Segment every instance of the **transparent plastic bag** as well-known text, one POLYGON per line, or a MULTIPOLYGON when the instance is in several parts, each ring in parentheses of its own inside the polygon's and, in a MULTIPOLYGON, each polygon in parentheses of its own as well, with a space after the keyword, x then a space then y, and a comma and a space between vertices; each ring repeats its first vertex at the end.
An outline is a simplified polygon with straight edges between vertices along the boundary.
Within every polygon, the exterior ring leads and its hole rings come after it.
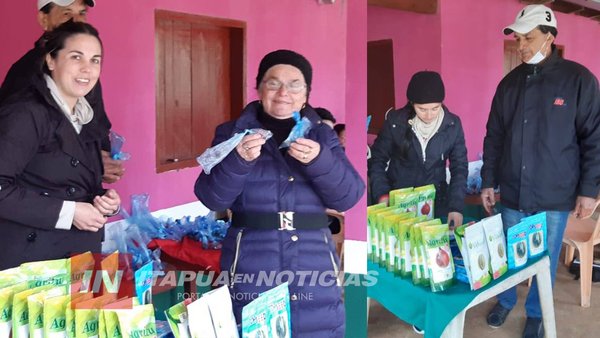
POLYGON ((301 118, 299 112, 295 111, 293 113, 293 117, 296 122, 296 124, 292 129, 289 135, 283 143, 279 147, 279 149, 286 148, 288 147, 295 141, 299 138, 302 138, 306 136, 311 128, 311 123, 309 119, 305 117, 301 118))
POLYGON ((111 158, 114 160, 119 160, 126 161, 130 159, 131 157, 130 153, 126 152, 122 152, 122 148, 125 142, 125 138, 113 131, 110 132, 111 152, 111 158))
POLYGON ((200 164, 207 175, 211 172, 212 168, 218 164, 233 151, 242 140, 246 134, 258 133, 267 141, 273 134, 269 131, 261 129, 247 129, 243 132, 235 135, 229 139, 213 147, 209 148, 201 155, 197 159, 198 163, 200 164))

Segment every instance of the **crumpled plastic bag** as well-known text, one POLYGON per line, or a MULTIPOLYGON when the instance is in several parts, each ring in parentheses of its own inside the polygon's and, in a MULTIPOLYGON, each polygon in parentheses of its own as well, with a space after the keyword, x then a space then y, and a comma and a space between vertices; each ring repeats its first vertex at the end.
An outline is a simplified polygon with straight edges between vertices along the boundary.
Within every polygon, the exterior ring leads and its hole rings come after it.
POLYGON ((122 152, 122 148, 125 142, 125 138, 118 134, 113 131, 110 132, 111 152, 111 158, 114 160, 128 161, 131 157, 130 153, 126 152, 122 152))
POLYGON ((246 134, 251 134, 258 133, 266 140, 273 136, 270 131, 257 128, 255 129, 247 129, 242 133, 237 134, 225 141, 213 147, 209 148, 201 155, 197 159, 198 163, 200 164, 207 175, 211 172, 212 168, 218 164, 234 150, 246 134))
POLYGON ((279 149, 286 148, 288 147, 295 141, 299 138, 305 137, 308 133, 312 126, 311 121, 306 117, 300 118, 299 112, 295 111, 293 113, 293 117, 296 122, 296 124, 292 129, 289 135, 283 143, 279 147, 279 149))

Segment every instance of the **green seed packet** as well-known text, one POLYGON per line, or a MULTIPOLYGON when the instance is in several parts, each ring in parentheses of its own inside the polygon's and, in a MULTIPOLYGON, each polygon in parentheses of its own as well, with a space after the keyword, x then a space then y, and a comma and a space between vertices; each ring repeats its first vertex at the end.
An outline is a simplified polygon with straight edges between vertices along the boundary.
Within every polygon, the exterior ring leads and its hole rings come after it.
POLYGON ((389 205, 392 206, 397 205, 397 195, 406 193, 411 192, 412 192, 414 188, 412 187, 408 187, 410 188, 405 188, 393 190, 390 191, 388 195, 389 197, 389 205))
POLYGON ((43 312, 46 299, 66 295, 67 293, 67 286, 59 286, 48 290, 32 295, 27 298, 29 315, 29 328, 30 338, 44 338, 44 319, 43 312))
POLYGON ((13 299, 15 294, 24 291, 28 289, 28 282, 23 282, 18 284, 13 285, 0 289, 0 337, 4 338, 8 338, 10 336, 12 329, 12 315, 13 299))
POLYGON ((118 317, 122 335, 123 338, 157 338, 157 334, 155 322, 154 309, 153 304, 147 304, 134 307, 128 310, 115 310, 118 317))
POLYGON ((421 230, 426 251, 429 273, 431 277, 430 285, 433 292, 437 292, 447 290, 455 284, 455 274, 450 246, 448 233, 449 228, 446 223, 441 225, 422 226, 421 230))
POLYGON ((175 338, 190 338, 189 326, 188 323, 188 318, 186 306, 191 303, 191 299, 187 299, 180 303, 173 306, 165 311, 165 315, 175 338))
POLYGON ((109 304, 103 307, 100 317, 100 338, 106 337, 107 338, 122 338, 122 334, 117 314, 114 310, 120 310, 127 309, 141 305, 137 297, 132 297, 134 298, 122 300, 114 303, 109 304))
POLYGON ((52 284, 56 285, 69 284, 70 280, 70 276, 69 261, 66 259, 58 259, 60 260, 42 261, 25 263, 20 266, 21 273, 30 281, 30 288, 35 288, 44 285, 52 284))
POLYGON ((22 282, 25 278, 25 276, 21 273, 20 268, 21 267, 17 267, 15 268, 8 269, 6 270, 0 271, 0 289, 22 282))
POLYGON ((13 298, 12 319, 12 338, 29 338, 29 320, 28 297, 30 296, 55 287, 54 285, 48 284, 16 293, 13 298))
POLYGON ((116 294, 108 294, 85 301, 80 302, 76 305, 75 314, 75 338, 97 338, 99 335, 99 325, 100 309, 104 306, 115 301, 116 294))
POLYGON ((66 338, 66 307, 72 298, 69 294, 47 299, 44 301, 43 318, 43 326, 44 338, 66 338))
POLYGON ((417 211, 418 216, 427 216, 428 221, 429 220, 434 218, 434 205, 436 194, 436 190, 434 185, 426 185, 428 186, 418 187, 413 190, 419 194, 418 198, 417 211))
POLYGON ((76 334, 75 309, 78 303, 86 301, 92 299, 93 295, 92 293, 76 293, 71 295, 71 301, 67 304, 65 314, 66 321, 66 325, 67 331, 66 329, 67 338, 74 338, 76 334))
POLYGON ((374 241, 374 236, 373 232, 374 228, 374 223, 372 223, 370 215, 372 212, 386 207, 385 203, 378 204, 367 207, 367 245, 368 243, 367 249, 368 259, 373 260, 373 256, 374 248, 378 245, 374 241))

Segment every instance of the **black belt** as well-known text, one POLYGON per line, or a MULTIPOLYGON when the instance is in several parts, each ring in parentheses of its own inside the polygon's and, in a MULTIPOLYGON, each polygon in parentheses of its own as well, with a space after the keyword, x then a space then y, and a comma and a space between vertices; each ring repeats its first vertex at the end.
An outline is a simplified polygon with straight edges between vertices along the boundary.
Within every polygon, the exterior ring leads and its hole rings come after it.
POLYGON ((288 212, 270 213, 248 212, 234 212, 232 215, 232 222, 231 226, 240 228, 243 227, 259 229, 264 229, 293 230, 297 229, 306 230, 320 229, 328 226, 328 216, 324 213, 302 213, 288 212))

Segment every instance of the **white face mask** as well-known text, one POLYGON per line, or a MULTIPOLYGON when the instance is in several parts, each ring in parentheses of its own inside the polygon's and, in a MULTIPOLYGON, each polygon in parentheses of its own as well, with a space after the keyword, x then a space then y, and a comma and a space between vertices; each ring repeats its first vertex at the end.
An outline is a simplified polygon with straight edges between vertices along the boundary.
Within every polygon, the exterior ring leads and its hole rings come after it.
POLYGON ((544 48, 546 43, 548 40, 550 36, 551 35, 548 35, 546 40, 539 51, 528 61, 525 63, 532 65, 536 65, 538 64, 546 58, 547 54, 547 53, 542 54, 541 52, 544 48))

